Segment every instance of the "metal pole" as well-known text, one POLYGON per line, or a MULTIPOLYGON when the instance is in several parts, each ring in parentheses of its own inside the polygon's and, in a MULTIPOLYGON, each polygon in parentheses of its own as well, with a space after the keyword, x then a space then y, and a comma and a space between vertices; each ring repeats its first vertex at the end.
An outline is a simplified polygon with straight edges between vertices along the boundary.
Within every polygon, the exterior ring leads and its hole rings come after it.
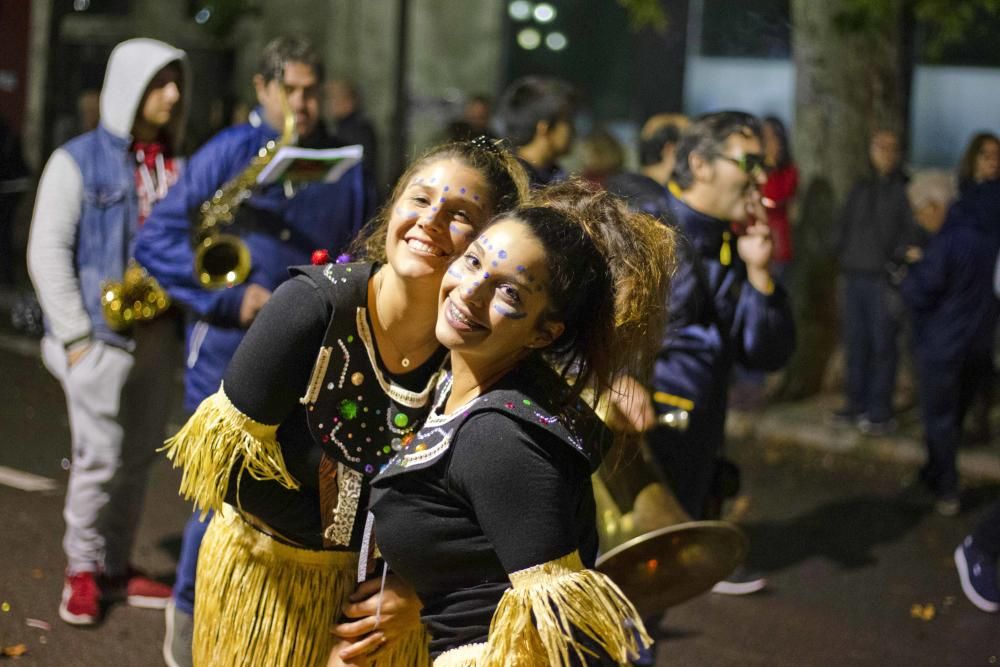
POLYGON ((408 135, 408 114, 409 100, 407 86, 408 56, 408 43, 410 4, 410 0, 398 0, 397 49, 395 80, 395 102, 394 125, 392 131, 391 150, 391 178, 390 182, 394 182, 404 171, 409 158, 407 149, 408 135))

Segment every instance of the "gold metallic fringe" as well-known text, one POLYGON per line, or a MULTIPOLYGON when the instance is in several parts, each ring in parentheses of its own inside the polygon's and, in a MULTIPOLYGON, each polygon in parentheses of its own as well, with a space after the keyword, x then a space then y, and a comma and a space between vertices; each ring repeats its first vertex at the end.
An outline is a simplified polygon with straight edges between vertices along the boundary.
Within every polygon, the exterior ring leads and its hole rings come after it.
POLYGON ((603 574, 584 568, 577 551, 558 559, 511 574, 512 588, 506 591, 492 619, 487 648, 480 658, 467 664, 485 667, 544 665, 569 667, 573 657, 584 663, 594 652, 579 640, 585 636, 619 664, 628 664, 630 657, 637 657, 640 645, 649 646, 652 642, 636 609, 615 584, 603 574))
MULTIPOLYGON (((194 623, 193 654, 195 667, 279 665, 286 667, 323 667, 337 638, 329 632, 355 585, 357 554, 352 552, 307 550, 285 545, 250 527, 229 505, 222 512, 214 516, 206 534, 199 554, 194 623)), ((388 649, 380 650, 375 665, 428 667, 429 662, 427 633, 421 628, 388 649)))
POLYGON ((290 489, 297 489, 300 484, 288 473, 276 435, 278 426, 261 424, 242 413, 232 404, 221 386, 218 391, 204 400, 180 431, 166 442, 162 449, 175 467, 183 467, 183 475, 179 491, 186 499, 193 500, 204 518, 208 510, 220 510, 224 502, 233 467, 239 466, 238 481, 246 471, 256 480, 273 480, 290 489))

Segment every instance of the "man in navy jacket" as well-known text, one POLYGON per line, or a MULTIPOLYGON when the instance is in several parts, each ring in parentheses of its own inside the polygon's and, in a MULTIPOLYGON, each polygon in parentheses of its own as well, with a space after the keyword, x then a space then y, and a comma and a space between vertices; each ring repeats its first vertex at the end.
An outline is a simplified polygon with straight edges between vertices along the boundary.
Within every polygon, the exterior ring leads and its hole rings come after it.
MULTIPOLYGON (((276 183, 256 190, 241 206, 232 232, 240 235, 251 255, 251 272, 244 283, 227 289, 204 289, 195 278, 191 238, 201 204, 212 197, 215 191, 245 170, 267 141, 276 139, 284 122, 282 86, 295 118, 299 146, 324 149, 332 144, 319 121, 320 62, 310 43, 303 39, 283 37, 272 41, 264 49, 254 83, 260 105, 251 113, 250 122, 221 131, 192 157, 183 176, 154 211, 139 234, 134 257, 190 313, 186 339, 185 410, 193 412, 202 400, 218 389, 225 370, 245 332, 277 286, 288 278, 288 266, 308 263, 313 249, 326 249, 333 255, 345 248, 366 220, 372 204, 361 165, 352 168, 334 183, 276 183)), ((172 607, 168 608, 167 640, 164 649, 168 664, 190 664, 189 630, 193 611, 195 570, 198 548, 206 525, 193 516, 185 530, 172 607)))
POLYGON ((912 312, 915 354, 918 363, 921 388, 921 406, 928 460, 920 472, 920 480, 936 495, 938 512, 945 515, 956 515, 960 509, 956 460, 964 415, 974 394, 984 382, 992 381, 993 338, 1000 304, 992 292, 992 278, 998 251, 998 232, 1000 228, 1000 181, 990 181, 972 187, 948 208, 954 189, 947 176, 923 173, 909 185, 908 193, 917 219, 925 229, 936 232, 922 251, 920 259, 910 267, 901 285, 902 296, 912 312), (942 188, 942 176, 951 189, 942 188))
MULTIPOLYGON (((682 235, 680 261, 670 297, 671 321, 654 367, 653 404, 659 414, 680 409, 689 412, 689 427, 684 431, 659 426, 649 433, 651 452, 681 504, 694 520, 718 511, 720 501, 713 497, 713 481, 724 442, 729 376, 735 361, 753 370, 774 371, 785 365, 795 346, 794 324, 787 294, 772 279, 769 268, 772 244, 760 201, 759 186, 763 180, 759 120, 741 112, 720 112, 698 118, 684 131, 679 141, 673 179, 681 189, 680 197, 670 196, 670 212, 682 235)), ((748 593, 763 587, 763 579, 756 578, 738 585, 718 587, 718 592, 748 593)))

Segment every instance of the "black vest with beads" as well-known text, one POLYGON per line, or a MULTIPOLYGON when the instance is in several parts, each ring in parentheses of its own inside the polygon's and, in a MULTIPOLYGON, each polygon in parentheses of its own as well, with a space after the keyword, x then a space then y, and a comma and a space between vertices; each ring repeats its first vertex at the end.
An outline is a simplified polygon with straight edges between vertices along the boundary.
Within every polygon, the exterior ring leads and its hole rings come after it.
MULTIPOLYGON (((331 264, 321 266, 293 267, 291 275, 306 275, 322 290, 332 308, 326 332, 304 396, 299 401, 305 406, 308 426, 314 441, 323 448, 326 457, 320 471, 320 491, 325 544, 332 547, 346 547, 364 526, 358 519, 358 510, 367 506, 368 482, 411 438, 429 412, 431 395, 439 374, 434 373, 418 393, 398 386, 380 366, 367 315, 367 289, 377 265, 367 263, 331 264)), ((425 363, 439 368, 446 351, 441 349, 425 363)))

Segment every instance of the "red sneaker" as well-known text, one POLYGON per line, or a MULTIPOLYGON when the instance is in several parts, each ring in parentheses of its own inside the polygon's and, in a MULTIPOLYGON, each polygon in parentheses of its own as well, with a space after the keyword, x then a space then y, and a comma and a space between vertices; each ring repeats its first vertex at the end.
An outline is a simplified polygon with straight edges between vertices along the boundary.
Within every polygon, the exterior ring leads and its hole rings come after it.
POLYGON ((135 568, 130 567, 126 575, 115 577, 105 577, 108 598, 120 600, 125 599, 130 606, 148 609, 165 609, 172 595, 172 590, 170 586, 154 580, 135 568))
POLYGON ((91 572, 67 573, 65 579, 61 602, 59 606, 59 615, 62 620, 72 625, 93 625, 100 619, 100 613, 101 591, 97 583, 95 574, 91 572))

